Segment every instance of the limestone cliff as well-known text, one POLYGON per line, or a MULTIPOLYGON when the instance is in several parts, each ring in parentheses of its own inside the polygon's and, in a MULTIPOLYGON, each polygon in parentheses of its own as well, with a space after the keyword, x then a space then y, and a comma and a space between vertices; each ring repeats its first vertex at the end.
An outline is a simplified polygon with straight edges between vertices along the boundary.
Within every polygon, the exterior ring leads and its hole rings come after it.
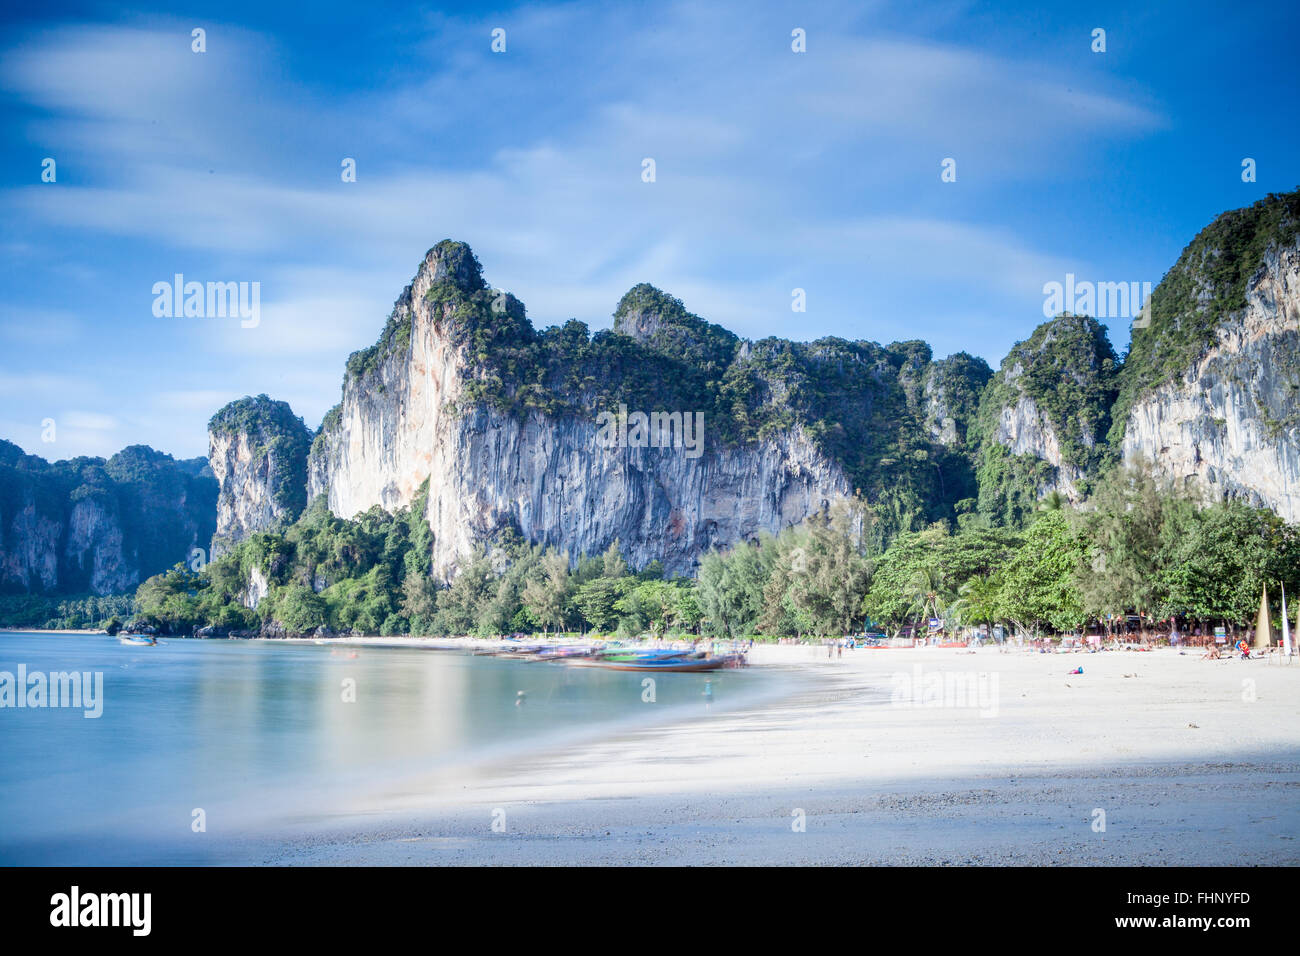
POLYGON ((980 397, 993 372, 984 360, 964 352, 959 352, 945 359, 930 362, 925 371, 922 393, 923 397, 922 417, 932 442, 948 448, 962 448, 967 446, 969 431, 978 414, 980 397))
MULTIPOLYGON (((673 447, 610 445, 592 405, 584 415, 578 402, 552 415, 536 408, 519 412, 482 399, 471 386, 482 385, 484 373, 457 315, 469 297, 485 292, 500 304, 502 321, 520 321, 522 307, 485 289, 469 249, 449 242, 433 249, 395 308, 388 334, 375 352, 361 353, 351 362, 340 409, 328 416, 311 454, 310 495, 326 495, 332 513, 348 518, 377 504, 391 511, 408 505, 425 478, 430 479, 428 520, 434 534, 434 573, 448 577, 471 548, 511 525, 532 541, 555 545, 574 556, 597 553, 619 538, 634 567, 660 558, 671 572, 688 573, 706 549, 790 525, 851 489, 842 467, 827 458, 797 429, 744 446, 728 447, 710 439, 707 417, 701 448, 673 447)), ((650 338, 653 322, 642 308, 632 321, 638 333, 650 338)), ((698 408, 644 408, 643 412, 664 411, 692 415, 698 408)))
POLYGON ((77 593, 114 594, 129 591, 150 575, 187 560, 193 547, 203 547, 212 534, 217 482, 202 470, 203 462, 182 462, 143 446, 131 446, 109 459, 79 458, 51 463, 26 453, 11 443, 0 440, 0 593, 77 593))
MULTIPOLYGON (((390 511, 409 505, 425 478, 430 480, 428 519, 434 535, 434 573, 447 578, 471 548, 507 528, 576 556, 599 553, 617 538, 636 568, 660 559, 670 573, 691 573, 704 551, 786 527, 854 490, 894 497, 897 521, 932 520, 928 507, 951 507, 932 487, 944 482, 943 438, 956 439, 954 422, 939 426, 933 445, 923 422, 909 411, 900 373, 909 356, 902 347, 829 339, 814 343, 748 342, 685 311, 680 302, 647 285, 637 286, 618 304, 613 330, 590 336, 582 322, 534 332, 518 299, 487 287, 469 247, 446 241, 429 251, 413 282, 398 300, 378 344, 350 358, 340 406, 330 412, 314 442, 309 467, 309 497, 325 496, 333 514, 348 518, 377 504, 390 511), (638 430, 638 412, 665 425, 667 431, 638 430)), ((945 391, 931 388, 932 412, 942 413, 945 391)), ((930 358, 927 348, 917 371, 926 382, 930 358)))
POLYGON ((1017 524, 1038 507, 1039 500, 1054 493, 1073 505, 1083 500, 1104 459, 1110 407, 1114 397, 1115 354, 1100 324, 1090 317, 1064 314, 1040 325, 1028 339, 1015 345, 981 396, 978 431, 979 455, 979 508, 990 517, 1017 524))
POLYGON ((215 414, 209 424, 209 464, 220 485, 216 514, 216 528, 211 551, 214 558, 250 533, 283 529, 296 520, 306 503, 307 459, 312 435, 301 419, 293 415, 287 403, 262 395, 233 401, 215 414))
MULTIPOLYGON (((307 461, 307 495, 345 519, 376 506, 391 512, 410 505, 426 479, 436 574, 449 578, 468 551, 507 529, 577 555, 598 553, 618 539, 634 567, 660 559, 671 573, 691 573, 703 551, 796 523, 834 497, 858 491, 874 505, 882 536, 975 511, 994 521, 1022 525, 1053 495, 1075 505, 1085 500, 1101 471, 1140 456, 1211 495, 1240 494, 1294 517, 1298 412, 1296 193, 1222 217, 1193 243, 1152 297, 1152 327, 1136 330, 1131 353, 1122 367, 1101 325, 1091 317, 1063 313, 1014 346, 995 376, 983 361, 962 353, 937 361, 923 342, 745 340, 686 311, 681 302, 649 285, 637 285, 618 303, 612 330, 591 334, 582 322, 535 331, 517 298, 488 286, 469 247, 448 240, 430 250, 394 308, 377 344, 350 356, 340 404, 325 417, 307 461), (704 424, 695 446, 682 433, 662 444, 634 421, 658 413, 704 424)), ((269 526, 265 489, 247 491, 246 528, 269 526)))
POLYGON ((1112 440, 1120 444, 1124 462, 1147 461, 1160 473, 1207 500, 1237 497, 1271 508, 1289 521, 1300 519, 1300 192, 1271 197, 1249 208, 1224 214, 1195 238, 1153 294, 1150 327, 1135 328, 1112 440))

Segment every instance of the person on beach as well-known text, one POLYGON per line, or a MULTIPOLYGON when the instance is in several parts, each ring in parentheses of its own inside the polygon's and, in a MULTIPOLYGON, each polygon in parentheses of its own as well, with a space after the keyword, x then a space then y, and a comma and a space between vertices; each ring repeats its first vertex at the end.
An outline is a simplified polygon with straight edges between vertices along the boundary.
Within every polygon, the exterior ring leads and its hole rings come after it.
POLYGON ((1237 643, 1237 648, 1240 652, 1242 661, 1243 660, 1249 659, 1249 654, 1250 648, 1246 641, 1243 639, 1237 643))

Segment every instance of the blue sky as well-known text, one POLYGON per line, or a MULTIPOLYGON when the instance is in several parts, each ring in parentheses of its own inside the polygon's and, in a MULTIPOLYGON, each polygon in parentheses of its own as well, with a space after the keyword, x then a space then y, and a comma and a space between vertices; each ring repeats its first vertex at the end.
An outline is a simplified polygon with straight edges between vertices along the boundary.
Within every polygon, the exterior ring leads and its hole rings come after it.
MULTIPOLYGON (((966 349, 994 365, 1043 319, 1043 285, 1071 273, 1091 281, 1158 281, 1193 235, 1218 213, 1300 185, 1294 45, 1300 22, 1294 4, 1080 4, 1067 11, 1040 4, 715 3, 462 5, 320 4, 304 9, 229 2, 168 9, 93 3, 5 14, 0 71, 0 248, 5 270, 0 312, 0 435, 52 460, 146 443, 181 457, 206 454, 206 421, 225 401, 259 391, 284 399, 313 427, 337 400, 347 353, 370 344, 426 249, 445 237, 471 243, 490 283, 519 295, 539 328, 575 317, 603 329, 620 295, 645 280, 682 298, 688 308, 747 337, 925 339, 939 356, 966 349), (193 280, 260 282, 262 319, 255 329, 228 318, 155 318, 151 287, 178 272, 193 280), (341 182, 342 158, 357 160, 357 182, 341 182), (1241 182, 1242 158, 1257 160, 1257 182, 1241 182), (44 157, 56 159, 57 182, 40 182, 44 157), (806 289, 807 312, 790 311, 793 288, 806 289), (491 30, 506 29, 506 53, 491 52, 491 30), (791 52, 792 29, 806 30, 807 53, 791 52), (942 159, 956 159, 956 182, 940 181, 942 159), (655 158, 657 181, 642 183, 642 158, 655 158), (206 30, 206 53, 191 52, 193 28, 206 30), (1106 29, 1106 53, 1091 52, 1095 27, 1106 29), (41 442, 42 420, 56 421, 55 442, 41 442)), ((1128 343, 1128 319, 1109 323, 1117 350, 1128 343)))

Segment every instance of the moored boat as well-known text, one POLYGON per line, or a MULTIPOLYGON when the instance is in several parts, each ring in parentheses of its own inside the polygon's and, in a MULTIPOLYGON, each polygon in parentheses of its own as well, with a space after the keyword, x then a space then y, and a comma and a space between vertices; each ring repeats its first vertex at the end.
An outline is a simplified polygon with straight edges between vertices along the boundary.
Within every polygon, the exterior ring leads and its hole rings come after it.
POLYGON ((537 661, 550 661, 589 657, 598 652, 595 648, 583 645, 563 645, 544 648, 532 654, 531 659, 537 661))
POLYGON ((706 655, 702 653, 680 652, 675 656, 624 655, 574 662, 616 671, 683 672, 708 671, 731 667, 745 666, 745 655, 740 653, 717 655, 706 655))

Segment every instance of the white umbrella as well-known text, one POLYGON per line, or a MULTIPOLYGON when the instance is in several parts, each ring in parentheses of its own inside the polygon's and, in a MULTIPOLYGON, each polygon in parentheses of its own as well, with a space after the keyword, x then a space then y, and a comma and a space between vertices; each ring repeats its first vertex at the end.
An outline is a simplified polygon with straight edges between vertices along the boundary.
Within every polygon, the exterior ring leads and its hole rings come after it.
POLYGON ((1287 614, 1285 587, 1282 583, 1282 631, 1284 652, 1287 657, 1292 656, 1292 649, 1291 638, 1287 614))

